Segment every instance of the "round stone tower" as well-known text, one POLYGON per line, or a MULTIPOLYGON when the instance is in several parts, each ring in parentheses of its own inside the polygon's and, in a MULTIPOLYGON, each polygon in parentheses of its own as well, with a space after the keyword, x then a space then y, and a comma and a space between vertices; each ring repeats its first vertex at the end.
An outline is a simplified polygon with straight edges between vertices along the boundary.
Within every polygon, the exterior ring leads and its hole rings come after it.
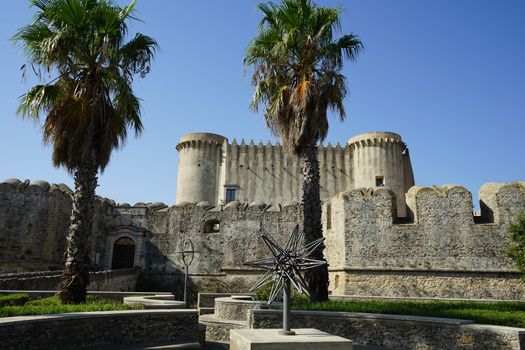
POLYGON ((407 188, 414 184, 407 184, 407 177, 413 180, 412 174, 405 174, 406 162, 410 162, 405 151, 407 147, 402 140, 400 135, 389 132, 371 132, 358 135, 351 138, 348 143, 352 150, 352 164, 354 183, 354 188, 365 188, 387 186, 396 194, 397 214, 400 217, 406 217, 406 208, 405 193, 407 188))
POLYGON ((191 133, 182 136, 179 143, 176 148, 179 153, 178 175, 177 184, 176 203, 206 201, 213 205, 217 204, 218 200, 218 188, 220 173, 220 167, 223 160, 223 145, 228 139, 220 135, 209 133, 191 133))

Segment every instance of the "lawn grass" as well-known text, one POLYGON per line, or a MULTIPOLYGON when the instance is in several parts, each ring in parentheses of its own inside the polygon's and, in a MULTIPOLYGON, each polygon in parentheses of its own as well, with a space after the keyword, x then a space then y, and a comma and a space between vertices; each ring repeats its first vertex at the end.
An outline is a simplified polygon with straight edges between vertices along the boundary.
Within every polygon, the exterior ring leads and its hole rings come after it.
POLYGON ((97 311, 115 311, 124 310, 141 309, 141 305, 126 305, 111 299, 105 299, 92 296, 88 296, 85 304, 78 304, 62 305, 57 296, 48 297, 27 301, 21 305, 8 305, 0 307, 0 317, 5 317, 29 315, 55 314, 60 313, 82 312, 97 311))
POLYGON ((0 295, 0 308, 6 306, 14 306, 23 305, 29 300, 29 296, 27 294, 19 293, 13 293, 15 294, 0 295))
POLYGON ((310 303, 306 297, 301 296, 293 298, 292 308, 296 310, 329 311, 372 313, 407 315, 433 317, 449 318, 473 320, 478 323, 517 327, 525 328, 525 302, 490 302, 460 301, 393 301, 371 300, 364 301, 360 300, 332 300, 322 303, 310 303))

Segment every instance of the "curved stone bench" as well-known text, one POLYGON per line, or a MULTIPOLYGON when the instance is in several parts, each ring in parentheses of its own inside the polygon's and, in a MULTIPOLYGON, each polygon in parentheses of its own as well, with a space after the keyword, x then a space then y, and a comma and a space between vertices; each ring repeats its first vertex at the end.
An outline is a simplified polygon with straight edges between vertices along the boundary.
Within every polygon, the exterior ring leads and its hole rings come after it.
POLYGON ((247 296, 251 296, 255 297, 255 293, 218 293, 198 292, 197 307, 199 311, 199 315, 212 314, 214 313, 215 301, 216 298, 236 296, 239 295, 247 296))
POLYGON ((215 298, 215 311, 214 316, 219 319, 226 320, 247 321, 247 314, 248 310, 268 309, 268 304, 264 301, 256 301, 250 296, 246 296, 239 295, 235 296, 220 298, 215 298))
POLYGON ((176 301, 173 295, 158 294, 160 295, 153 295, 137 296, 125 297, 122 302, 127 305, 138 304, 142 305, 144 309, 182 309, 186 308, 186 303, 182 301, 176 301))
POLYGON ((181 343, 190 343, 203 342, 202 336, 204 330, 199 331, 197 310, 135 310, 131 311, 91 312, 30 316, 0 318, 0 329, 1 349, 6 350, 29 349, 75 349, 110 344, 132 344, 163 340, 181 343))
POLYGON ((232 295, 228 297, 215 298, 214 314, 201 315, 200 320, 206 327, 206 339, 221 342, 229 342, 231 329, 239 329, 246 328, 248 313, 249 310, 259 310, 268 308, 267 302, 261 301, 254 301, 252 295, 232 295))

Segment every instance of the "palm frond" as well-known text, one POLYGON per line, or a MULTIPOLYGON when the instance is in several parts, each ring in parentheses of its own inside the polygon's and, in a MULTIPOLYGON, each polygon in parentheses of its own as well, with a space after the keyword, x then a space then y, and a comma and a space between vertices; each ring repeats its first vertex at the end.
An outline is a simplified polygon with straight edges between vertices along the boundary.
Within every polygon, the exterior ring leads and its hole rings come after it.
POLYGON ((44 141, 53 145, 53 163, 57 166, 62 165, 72 172, 87 160, 95 158, 99 168, 103 171, 109 161, 113 149, 121 147, 125 142, 130 128, 138 136, 142 131, 140 99, 134 94, 131 84, 134 76, 138 74, 142 77, 148 74, 158 46, 154 39, 139 33, 126 43, 128 22, 132 17, 136 1, 122 8, 107 0, 31 0, 31 5, 38 9, 33 23, 18 30, 13 37, 26 53, 29 61, 27 66, 34 67, 36 72, 43 70, 56 76, 52 81, 35 86, 20 98, 18 113, 22 117, 37 118, 44 114, 43 133, 44 141))
POLYGON ((294 153, 300 154, 326 137, 328 130, 327 111, 336 112, 341 120, 345 119, 344 99, 347 94, 345 79, 341 72, 345 60, 355 60, 362 48, 362 44, 354 34, 344 35, 338 39, 334 39, 334 34, 340 31, 341 26, 340 22, 341 8, 323 8, 316 5, 310 0, 282 0, 279 5, 271 1, 257 6, 263 15, 257 36, 251 41, 246 52, 244 64, 253 67, 252 83, 255 88, 250 107, 257 112, 263 106, 266 123, 271 131, 282 139, 286 147, 294 153))
POLYGON ((25 118, 33 118, 38 119, 41 111, 47 111, 53 108, 60 98, 60 88, 56 85, 49 85, 37 85, 33 87, 26 93, 20 97, 20 103, 17 110, 18 114, 25 118))
POLYGON ((150 37, 142 34, 137 34, 134 38, 120 48, 116 54, 116 55, 120 60, 120 64, 125 74, 129 77, 131 77, 136 74, 140 74, 142 77, 149 73, 151 61, 153 60, 158 49, 158 45, 156 41, 150 37))

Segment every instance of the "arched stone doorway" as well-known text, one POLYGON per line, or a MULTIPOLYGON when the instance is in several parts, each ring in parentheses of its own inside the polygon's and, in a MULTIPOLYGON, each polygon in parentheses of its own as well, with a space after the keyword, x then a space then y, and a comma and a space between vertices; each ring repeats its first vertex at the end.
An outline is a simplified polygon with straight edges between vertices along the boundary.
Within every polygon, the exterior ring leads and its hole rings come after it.
POLYGON ((134 267, 135 261, 135 242, 131 238, 127 237, 122 237, 115 241, 113 249, 112 265, 112 269, 117 269, 130 268, 134 267))
POLYGON ((121 226, 113 227, 108 229, 109 234, 107 238, 105 250, 104 265, 106 269, 112 269, 116 260, 114 259, 115 255, 115 249, 120 249, 118 242, 121 238, 126 238, 132 241, 134 245, 134 255, 132 267, 137 267, 144 268, 144 247, 146 235, 146 230, 142 228, 129 225, 123 225, 121 226))

